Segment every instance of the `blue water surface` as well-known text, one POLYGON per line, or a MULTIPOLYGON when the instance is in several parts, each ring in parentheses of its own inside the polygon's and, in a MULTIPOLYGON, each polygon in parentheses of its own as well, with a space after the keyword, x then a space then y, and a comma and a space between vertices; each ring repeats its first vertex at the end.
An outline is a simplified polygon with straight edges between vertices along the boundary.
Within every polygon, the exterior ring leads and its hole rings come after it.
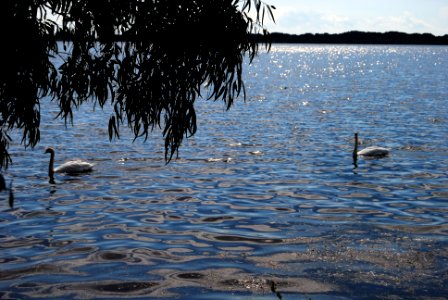
POLYGON ((448 47, 418 46, 295 45, 273 45, 270 52, 261 52, 254 62, 245 66, 246 102, 241 97, 228 112, 222 102, 197 100, 198 130, 195 136, 184 141, 177 159, 165 164, 162 133, 156 129, 147 141, 135 140, 127 127, 122 128, 120 139, 108 141, 107 123, 111 110, 85 105, 75 112, 74 127, 57 119, 58 105, 45 98, 42 102, 41 143, 33 149, 23 149, 18 131, 10 150, 15 163, 3 175, 14 183, 15 208, 9 209, 6 193, 0 196, 0 298, 60 298, 69 299, 94 298, 256 299, 325 299, 446 297, 448 289, 448 47), (81 158, 95 163, 95 171, 79 176, 56 175, 56 185, 48 184, 48 155, 43 152, 48 145, 56 148, 56 165, 72 158, 81 158), (359 159, 353 164, 354 132, 359 132, 360 148, 375 145, 390 148, 390 156, 380 159, 359 159))

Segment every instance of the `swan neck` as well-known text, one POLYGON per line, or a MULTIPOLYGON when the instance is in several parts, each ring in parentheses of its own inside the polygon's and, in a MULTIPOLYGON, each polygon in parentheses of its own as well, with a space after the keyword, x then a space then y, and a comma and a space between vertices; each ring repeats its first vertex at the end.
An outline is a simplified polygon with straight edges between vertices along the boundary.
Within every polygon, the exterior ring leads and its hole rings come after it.
POLYGON ((355 133, 354 139, 354 143, 353 158, 353 163, 356 169, 357 166, 358 152, 358 133, 355 133))
POLYGON ((51 152, 50 155, 50 159, 48 172, 50 179, 50 181, 54 181, 54 152, 51 152))

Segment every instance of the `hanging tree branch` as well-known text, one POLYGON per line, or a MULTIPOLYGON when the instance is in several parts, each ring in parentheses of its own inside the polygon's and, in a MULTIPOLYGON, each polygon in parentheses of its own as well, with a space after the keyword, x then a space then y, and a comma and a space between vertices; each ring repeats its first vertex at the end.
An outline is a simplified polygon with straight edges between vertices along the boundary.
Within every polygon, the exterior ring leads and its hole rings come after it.
POLYGON ((267 15, 274 22, 272 10, 276 8, 258 0, 135 0, 131 1, 113 0, 39 0, 17 1, 7 0, 0 24, 1 30, 20 24, 22 29, 19 40, 10 34, 6 34, 6 42, 1 54, 15 63, 0 71, 0 167, 7 167, 11 160, 7 150, 11 141, 8 132, 16 127, 23 132, 22 142, 25 147, 34 147, 40 139, 40 100, 44 97, 50 97, 59 104, 60 110, 59 116, 67 123, 72 123, 74 109, 86 102, 91 102, 102 107, 107 104, 113 105, 114 111, 108 122, 109 138, 119 137, 119 126, 126 123, 134 133, 135 138, 148 138, 148 134, 156 128, 161 128, 165 141, 165 158, 168 163, 178 151, 184 137, 193 136, 197 129, 194 105, 206 83, 209 99, 223 101, 228 109, 237 97, 245 94, 242 73, 243 61, 246 54, 251 62, 259 50, 253 34, 268 34, 263 22, 267 15), (50 60, 51 56, 60 55, 56 38, 65 39, 63 47, 68 53, 62 65, 56 68, 50 60), (51 22, 49 15, 57 20, 51 22))

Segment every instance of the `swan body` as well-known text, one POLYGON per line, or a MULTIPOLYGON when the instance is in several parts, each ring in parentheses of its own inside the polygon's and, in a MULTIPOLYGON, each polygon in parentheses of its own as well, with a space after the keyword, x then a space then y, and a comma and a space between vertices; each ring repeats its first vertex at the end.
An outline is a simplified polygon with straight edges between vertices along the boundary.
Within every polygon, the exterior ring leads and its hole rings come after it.
POLYGON ((357 154, 361 156, 376 157, 383 157, 388 155, 389 153, 389 149, 383 147, 373 146, 369 146, 371 147, 367 147, 357 152, 357 154))
POLYGON ((380 158, 389 155, 390 151, 388 148, 381 147, 377 146, 370 146, 358 151, 358 133, 355 133, 355 144, 353 153, 354 157, 356 156, 360 156, 376 158, 380 158))
POLYGON ((88 172, 92 170, 93 166, 93 164, 80 160, 71 160, 73 161, 68 161, 54 169, 55 174, 56 173, 69 173, 67 174, 79 173, 88 172))
POLYGON ((55 152, 53 148, 47 148, 45 153, 50 153, 49 172, 50 181, 54 181, 54 173, 78 174, 92 171, 94 164, 85 161, 79 160, 74 160, 68 161, 54 169, 54 160, 55 152))

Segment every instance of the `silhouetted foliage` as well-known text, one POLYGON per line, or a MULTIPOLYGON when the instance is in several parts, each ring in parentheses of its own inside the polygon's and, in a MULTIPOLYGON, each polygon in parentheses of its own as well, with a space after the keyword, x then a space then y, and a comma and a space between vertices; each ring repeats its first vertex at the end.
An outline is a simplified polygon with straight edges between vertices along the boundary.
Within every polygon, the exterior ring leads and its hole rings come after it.
POLYGON ((251 62, 259 49, 253 34, 269 35, 263 24, 266 15, 273 20, 272 7, 258 0, 133 0, 129 1, 115 0, 26 0, 16 1, 8 0, 1 3, 0 28, 3 40, 0 57, 11 62, 0 69, 0 167, 6 168, 11 161, 8 150, 11 139, 8 133, 15 128, 22 130, 22 143, 26 147, 34 147, 40 140, 40 102, 43 97, 50 97, 60 105, 60 116, 67 123, 73 122, 73 109, 88 101, 101 107, 108 103, 113 106, 114 112, 109 121, 109 138, 118 137, 120 125, 127 124, 132 130, 136 138, 146 137, 156 127, 161 127, 165 140, 165 158, 168 162, 178 150, 184 137, 189 137, 196 132, 196 117, 194 103, 207 83, 208 99, 223 100, 228 109, 244 89, 242 74, 243 57, 248 54, 251 62), (59 55, 67 51, 62 65, 56 67, 50 58, 59 55), (63 49, 57 45, 58 38, 63 40, 63 49), (49 15, 58 17, 57 24, 49 15))
POLYGON ((7 189, 6 187, 6 183, 4 178, 2 174, 0 174, 0 192, 2 192, 2 191, 7 189))
MULTIPOLYGON (((12 185, 12 181, 11 179, 9 190, 9 198, 8 203, 11 209, 12 207, 13 209, 14 201, 14 197, 12 185)), ((3 191, 7 191, 8 189, 6 185, 6 182, 2 174, 0 172, 0 193, 3 191)))

